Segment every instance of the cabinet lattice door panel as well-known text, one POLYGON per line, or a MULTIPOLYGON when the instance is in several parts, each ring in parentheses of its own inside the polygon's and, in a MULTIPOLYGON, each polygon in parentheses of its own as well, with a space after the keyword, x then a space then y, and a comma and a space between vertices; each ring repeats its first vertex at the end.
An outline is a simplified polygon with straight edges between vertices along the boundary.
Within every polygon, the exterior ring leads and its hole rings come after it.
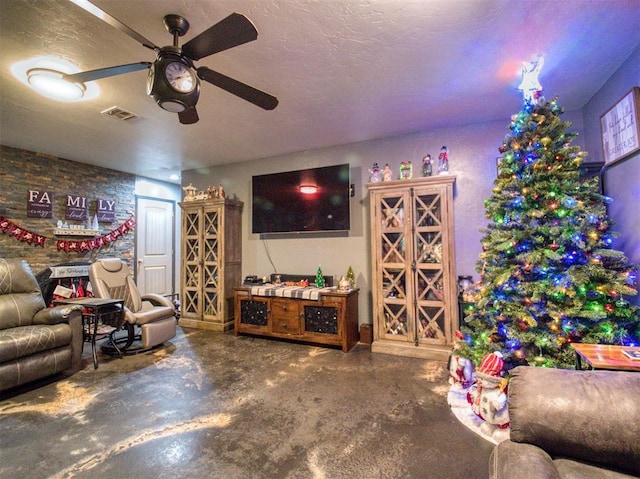
POLYGON ((233 287, 239 286, 241 278, 241 202, 225 199, 194 201, 180 203, 182 210, 181 298, 181 325, 223 331, 233 328, 233 287))
POLYGON ((433 177, 369 184, 371 210, 372 290, 374 302, 374 334, 373 351, 407 356, 444 359, 448 356, 458 319, 457 310, 453 224, 453 190, 454 176, 433 177))
POLYGON ((244 299, 239 301, 240 305, 240 322, 244 325, 249 325, 255 327, 267 329, 268 324, 269 300, 265 298, 255 298, 251 299, 244 299))

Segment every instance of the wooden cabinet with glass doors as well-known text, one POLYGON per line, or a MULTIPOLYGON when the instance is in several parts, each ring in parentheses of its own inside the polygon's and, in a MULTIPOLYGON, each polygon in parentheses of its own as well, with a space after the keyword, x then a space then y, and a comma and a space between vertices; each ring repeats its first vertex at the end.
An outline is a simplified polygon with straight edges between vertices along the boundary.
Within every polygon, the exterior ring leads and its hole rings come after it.
POLYGON ((221 331, 231 330, 234 323, 233 302, 233 288, 241 284, 241 215, 243 203, 229 199, 190 200, 179 204, 182 210, 181 295, 181 313, 180 322, 182 326, 221 331))
POLYGON ((455 277, 453 206, 454 175, 439 176, 368 184, 371 212, 372 284, 374 337, 371 351, 411 357, 446 360, 451 349, 454 331, 458 326, 457 288, 455 277))

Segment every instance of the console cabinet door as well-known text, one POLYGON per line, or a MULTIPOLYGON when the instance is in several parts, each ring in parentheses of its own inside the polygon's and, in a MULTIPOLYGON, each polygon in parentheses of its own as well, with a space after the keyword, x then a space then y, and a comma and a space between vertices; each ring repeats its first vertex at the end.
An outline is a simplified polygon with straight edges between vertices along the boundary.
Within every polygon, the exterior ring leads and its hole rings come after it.
POLYGON ((258 333, 268 331, 269 319, 269 311, 270 299, 262 297, 236 296, 236 303, 235 307, 239 314, 239 324, 236 328, 240 331, 248 333, 258 333))
POLYGON ((343 307, 343 302, 334 302, 324 301, 321 303, 311 301, 300 302, 300 307, 304 309, 301 314, 303 321, 303 328, 304 334, 331 335, 340 341, 342 338, 343 329, 341 326, 344 316, 343 307))

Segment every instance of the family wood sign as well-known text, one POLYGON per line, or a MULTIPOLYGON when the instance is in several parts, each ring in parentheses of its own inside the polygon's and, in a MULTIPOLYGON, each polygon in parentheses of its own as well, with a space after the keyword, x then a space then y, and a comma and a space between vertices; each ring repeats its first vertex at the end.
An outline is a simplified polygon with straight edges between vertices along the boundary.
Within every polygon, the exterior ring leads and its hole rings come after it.
MULTIPOLYGON (((51 191, 29 190, 27 201, 27 217, 32 218, 53 218, 53 194, 51 191)), ((88 219, 89 203, 85 196, 66 194, 65 215, 65 220, 85 221, 88 219)), ((116 201, 110 199, 96 198, 95 209, 98 222, 105 223, 111 223, 115 221, 116 217, 115 213, 116 201)))

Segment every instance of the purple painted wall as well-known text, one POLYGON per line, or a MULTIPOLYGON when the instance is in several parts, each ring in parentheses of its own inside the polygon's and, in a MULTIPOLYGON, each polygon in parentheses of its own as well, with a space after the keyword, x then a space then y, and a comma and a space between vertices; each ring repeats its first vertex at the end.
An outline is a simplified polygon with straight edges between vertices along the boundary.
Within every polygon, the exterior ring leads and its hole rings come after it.
MULTIPOLYGON (((630 261, 640 268, 640 151, 605 168, 603 174, 603 185, 605 194, 611 197, 613 201, 609 208, 609 214, 613 224, 612 229, 619 235, 614 247, 625 252, 630 261)), ((599 161, 603 161, 600 131, 600 116, 610 108, 634 86, 640 86, 640 46, 632 54, 622 67, 617 71, 610 78, 583 109, 585 131, 588 143, 590 158, 599 161)), ((640 305, 640 295, 631 299, 634 303, 640 305)))

